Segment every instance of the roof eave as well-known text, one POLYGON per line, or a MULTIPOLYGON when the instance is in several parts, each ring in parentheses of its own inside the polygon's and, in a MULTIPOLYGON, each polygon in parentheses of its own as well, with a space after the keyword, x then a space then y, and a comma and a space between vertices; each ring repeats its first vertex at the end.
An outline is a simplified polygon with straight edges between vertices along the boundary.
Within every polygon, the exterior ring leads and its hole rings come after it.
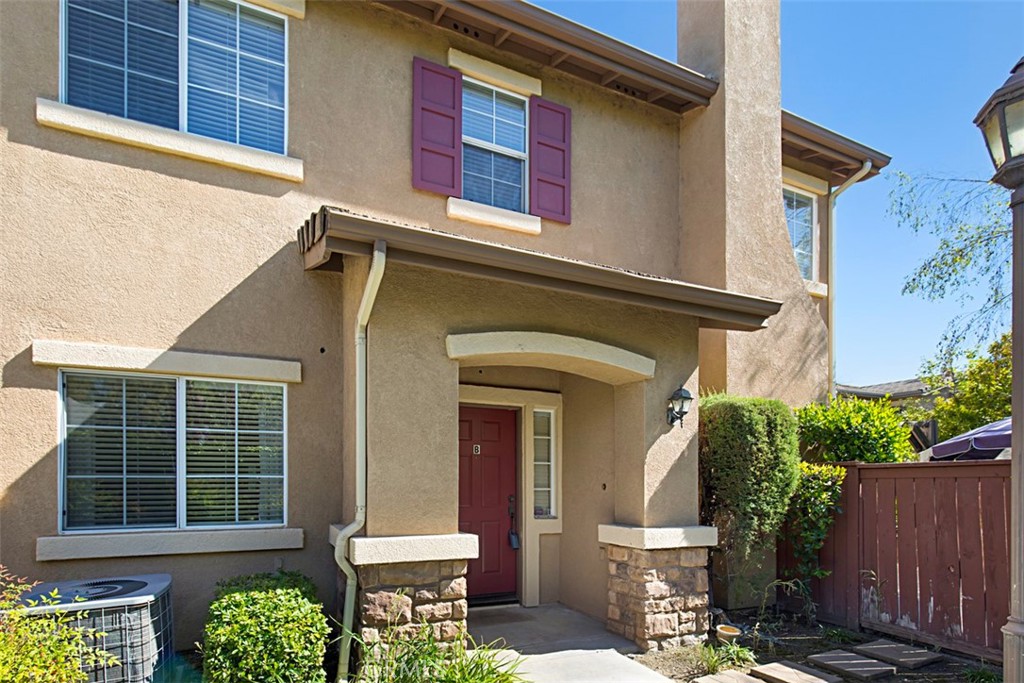
POLYGON ((307 269, 339 269, 338 258, 354 255, 365 256, 371 254, 374 241, 382 240, 388 244, 388 261, 477 277, 508 282, 672 312, 697 318, 701 327, 750 331, 763 328, 767 320, 781 308, 781 302, 637 273, 422 228, 396 224, 325 205, 298 230, 298 243, 307 269))
POLYGON ((496 2, 484 0, 373 0, 380 5, 403 12, 435 26, 449 30, 493 48, 513 53, 549 68, 554 68, 613 91, 650 103, 678 114, 708 104, 719 86, 715 80, 525 2, 496 2))
POLYGON ((840 184, 857 172, 867 160, 871 162, 871 169, 864 179, 872 178, 891 162, 891 157, 886 154, 795 114, 782 110, 782 141, 786 155, 788 145, 791 154, 803 162, 819 166, 832 185, 840 184))

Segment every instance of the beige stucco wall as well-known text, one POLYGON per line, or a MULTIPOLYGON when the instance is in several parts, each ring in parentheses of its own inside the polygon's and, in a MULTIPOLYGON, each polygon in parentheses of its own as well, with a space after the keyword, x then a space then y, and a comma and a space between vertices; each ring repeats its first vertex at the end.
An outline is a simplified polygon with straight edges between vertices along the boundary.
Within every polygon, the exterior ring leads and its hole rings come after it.
MULTIPOLYGON (((298 184, 43 127, 35 122, 35 98, 58 98, 58 1, 10 0, 0 3, 0 211, 4 241, 0 256, 0 362, 3 366, 0 396, 0 494, 0 562, 37 580, 155 571, 173 573, 180 648, 196 640, 216 578, 283 565, 315 577, 325 600, 333 594, 334 566, 326 536, 328 524, 352 516, 352 396, 352 325, 366 264, 353 264, 346 273, 304 273, 294 247, 294 229, 321 204, 347 205, 402 221, 661 274, 677 270, 677 119, 667 112, 505 55, 365 3, 307 3, 306 19, 290 21, 289 155, 304 160, 305 181, 298 184), (28 349, 34 337, 284 358, 301 361, 305 381, 289 389, 289 524, 306 529, 305 549, 292 551, 36 563, 35 538, 57 533, 57 371, 32 366, 28 349), (573 109, 573 225, 545 222, 538 238, 446 219, 444 197, 411 190, 411 61, 417 55, 443 64, 449 45, 541 78, 545 97, 573 109)), ((397 375, 378 366, 384 356, 408 371, 396 385, 412 393, 399 406, 445 405, 435 420, 405 410, 396 420, 395 404, 377 398, 371 409, 378 425, 408 425, 372 442, 376 457, 393 459, 390 472, 370 472, 403 490, 415 483, 413 494, 387 500, 371 492, 371 532, 453 530, 454 500, 441 496, 453 479, 433 475, 451 464, 458 367, 444 357, 440 326, 425 325, 426 337, 393 334, 402 318, 384 314, 370 338, 377 383, 397 375), (400 511, 391 516, 378 511, 385 505, 400 511)), ((626 329, 604 332, 603 315, 584 305, 574 324, 595 336, 627 339, 626 329)), ((679 375, 684 378, 695 372, 692 326, 684 326, 690 342, 679 375)), ((444 312, 422 291, 413 307, 444 312)), ((490 321, 517 316, 499 305, 488 310, 490 321)), ((382 299, 401 297, 391 277, 382 299)), ((468 327, 482 322, 462 314, 457 320, 468 327)), ((464 291, 456 309, 472 309, 464 291)))
POLYGON ((827 391, 827 332, 817 302, 809 296, 793 256, 782 207, 782 163, 780 143, 779 3, 744 0, 730 2, 678 0, 679 14, 678 37, 679 61, 720 79, 721 86, 707 109, 686 115, 680 136, 682 256, 683 277, 711 285, 783 300, 783 309, 769 320, 768 329, 751 334, 713 331, 701 332, 702 389, 781 398, 795 405, 822 398, 827 391))

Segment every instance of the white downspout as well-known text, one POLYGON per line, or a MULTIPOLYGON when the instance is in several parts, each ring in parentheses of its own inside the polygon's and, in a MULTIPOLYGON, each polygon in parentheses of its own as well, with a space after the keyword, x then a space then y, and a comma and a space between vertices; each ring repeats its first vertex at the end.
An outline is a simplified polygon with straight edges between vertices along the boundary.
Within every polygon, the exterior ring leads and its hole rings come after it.
POLYGON ((336 562, 346 577, 346 585, 342 621, 343 632, 341 639, 336 682, 341 683, 347 680, 351 648, 357 581, 356 570, 348 559, 349 539, 363 527, 366 517, 367 447, 367 332, 368 322, 386 265, 386 242, 378 239, 374 243, 371 265, 357 315, 355 338, 356 364, 355 368, 356 380, 356 430, 355 439, 356 455, 355 474, 356 478, 355 515, 353 521, 342 529, 337 536, 334 554, 336 562))
POLYGON ((835 394, 835 330, 834 319, 836 283, 835 270, 835 209, 836 199, 851 186, 866 176, 873 168, 871 160, 865 160, 861 168, 829 195, 828 256, 828 285, 827 308, 828 332, 828 399, 830 403, 835 394))

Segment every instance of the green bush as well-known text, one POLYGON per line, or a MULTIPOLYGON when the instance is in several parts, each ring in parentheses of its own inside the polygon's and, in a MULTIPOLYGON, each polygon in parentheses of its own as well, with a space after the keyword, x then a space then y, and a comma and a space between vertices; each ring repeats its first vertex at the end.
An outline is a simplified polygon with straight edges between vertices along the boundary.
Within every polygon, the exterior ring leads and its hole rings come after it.
POLYGON ((741 557, 774 543, 776 533, 784 521, 790 498, 797 484, 799 459, 796 421, 790 408, 780 401, 772 399, 736 397, 720 394, 701 397, 699 422, 700 470, 702 489, 702 515, 704 522, 719 527, 720 547, 741 557))
POLYGON ((219 584, 220 596, 211 603, 203 647, 204 681, 211 683, 321 683, 326 679, 323 664, 329 628, 320 603, 310 598, 308 589, 312 584, 305 577, 291 573, 238 577, 219 584))
POLYGON ((474 644, 471 638, 459 639, 452 643, 441 643, 437 641, 433 628, 425 623, 412 634, 402 633, 396 625, 389 626, 381 635, 381 639, 371 643, 361 643, 363 650, 361 665, 357 683, 505 683, 522 683, 523 679, 516 673, 520 660, 512 656, 499 654, 494 645, 474 644), (467 639, 472 649, 467 648, 467 639))
MULTIPOLYGON (((74 618, 66 611, 60 609, 42 614, 29 615, 23 609, 23 597, 33 586, 10 573, 0 565, 0 681, 8 683, 79 683, 88 679, 83 667, 92 668, 117 665, 116 658, 93 644, 105 634, 96 630, 77 627, 74 622, 82 613, 76 613, 74 618)), ((30 606, 60 604, 60 595, 54 592, 37 600, 28 600, 30 606)))
POLYGON ((317 602, 317 589, 312 580, 299 571, 281 571, 273 573, 262 573, 232 577, 218 582, 214 598, 219 598, 230 593, 239 592, 261 592, 280 589, 297 589, 305 597, 312 602, 317 602))
POLYGON ((835 465, 800 462, 801 475, 797 489, 791 501, 789 520, 795 556, 797 560, 797 578, 806 583, 812 578, 824 578, 830 573, 821 568, 818 562, 818 553, 823 546, 834 523, 836 513, 840 511, 839 503, 842 495, 842 486, 845 476, 845 469, 835 465))
POLYGON ((916 457, 910 442, 910 426, 888 400, 865 400, 853 397, 834 399, 830 405, 810 404, 797 410, 801 440, 805 450, 805 459, 813 461, 834 462, 858 461, 872 463, 908 461, 916 457))

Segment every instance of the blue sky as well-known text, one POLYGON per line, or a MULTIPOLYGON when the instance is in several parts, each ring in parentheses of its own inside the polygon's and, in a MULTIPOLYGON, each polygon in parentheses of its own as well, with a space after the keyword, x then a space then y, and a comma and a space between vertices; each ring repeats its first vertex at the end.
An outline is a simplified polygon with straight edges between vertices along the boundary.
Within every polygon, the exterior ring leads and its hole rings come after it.
MULTIPOLYGON (((972 122, 974 115, 1024 52, 1024 2, 946 1, 919 2, 840 0, 782 0, 782 100, 785 108, 892 155, 891 171, 989 178, 992 170, 980 136, 972 122)), ((924 359, 933 355, 946 324, 960 309, 954 302, 935 303, 900 294, 904 278, 932 249, 933 243, 927 236, 910 234, 887 215, 892 184, 888 173, 850 189, 837 203, 837 380, 842 383, 865 384, 915 377, 924 359)), ((538 5, 673 61, 676 53, 675 4, 674 0, 534 0, 538 5)))

